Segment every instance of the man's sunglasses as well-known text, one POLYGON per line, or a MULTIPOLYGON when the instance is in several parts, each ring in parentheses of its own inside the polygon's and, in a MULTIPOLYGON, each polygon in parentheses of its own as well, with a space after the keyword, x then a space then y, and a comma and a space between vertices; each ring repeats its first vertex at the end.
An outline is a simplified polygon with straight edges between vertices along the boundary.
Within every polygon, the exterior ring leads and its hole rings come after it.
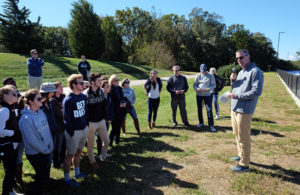
POLYGON ((245 56, 248 56, 246 55, 238 57, 237 56, 236 60, 240 60, 244 59, 245 56))
POLYGON ((79 82, 76 84, 84 85, 84 82, 79 82))

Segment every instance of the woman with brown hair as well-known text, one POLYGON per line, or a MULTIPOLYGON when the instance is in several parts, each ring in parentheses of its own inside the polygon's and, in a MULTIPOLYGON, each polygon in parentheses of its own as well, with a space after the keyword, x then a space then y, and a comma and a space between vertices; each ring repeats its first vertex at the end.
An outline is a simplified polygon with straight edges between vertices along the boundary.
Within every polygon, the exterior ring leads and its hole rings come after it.
POLYGON ((158 77, 157 76, 158 72, 156 70, 152 70, 150 73, 150 78, 148 79, 147 80, 144 86, 145 91, 148 98, 147 100, 148 106, 148 128, 150 131, 151 127, 151 122, 152 114, 153 112, 153 117, 152 128, 155 127, 155 123, 157 115, 157 113, 160 101, 160 94, 162 87, 162 83, 160 78, 158 77))
POLYGON ((16 173, 17 163, 16 165, 17 159, 17 143, 21 141, 21 135, 18 124, 16 116, 12 105, 17 102, 17 95, 16 88, 11 85, 6 85, 0 89, 0 159, 2 160, 5 172, 2 188, 2 194, 4 195, 8 194, 13 193, 13 188, 15 184, 15 180, 14 180, 16 173))

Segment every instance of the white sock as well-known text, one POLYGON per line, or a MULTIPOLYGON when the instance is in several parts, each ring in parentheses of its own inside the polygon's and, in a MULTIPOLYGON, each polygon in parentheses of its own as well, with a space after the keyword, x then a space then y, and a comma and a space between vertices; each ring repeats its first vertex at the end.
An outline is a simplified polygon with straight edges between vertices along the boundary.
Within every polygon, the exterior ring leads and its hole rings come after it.
POLYGON ((75 167, 75 176, 76 176, 80 174, 80 167, 75 167))
POLYGON ((64 173, 65 181, 71 180, 70 177, 69 173, 64 173))

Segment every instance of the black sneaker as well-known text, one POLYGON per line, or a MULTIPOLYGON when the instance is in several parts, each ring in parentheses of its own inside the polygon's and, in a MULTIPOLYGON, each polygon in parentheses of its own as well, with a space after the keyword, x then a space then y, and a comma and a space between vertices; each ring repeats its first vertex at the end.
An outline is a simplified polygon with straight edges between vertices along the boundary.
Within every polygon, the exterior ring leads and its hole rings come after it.
POLYGON ((186 126, 191 126, 188 122, 183 124, 186 126))

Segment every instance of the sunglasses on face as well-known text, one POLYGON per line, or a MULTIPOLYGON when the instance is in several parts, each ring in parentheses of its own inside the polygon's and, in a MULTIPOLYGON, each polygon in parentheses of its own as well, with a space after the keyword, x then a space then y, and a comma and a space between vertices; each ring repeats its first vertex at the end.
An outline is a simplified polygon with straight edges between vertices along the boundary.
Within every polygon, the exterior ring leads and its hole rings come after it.
POLYGON ((114 81, 114 82, 118 82, 120 80, 117 79, 115 80, 114 81))
POLYGON ((248 56, 246 55, 238 57, 237 56, 236 60, 240 60, 244 59, 245 56, 248 56))
POLYGON ((34 53, 32 54, 37 55, 39 53, 34 53))
POLYGON ((175 72, 179 72, 181 70, 174 70, 175 72))
POLYGON ((76 84, 84 85, 84 82, 79 82, 76 84))
POLYGON ((39 97, 35 99, 40 102, 43 100, 41 99, 43 98, 39 97))

